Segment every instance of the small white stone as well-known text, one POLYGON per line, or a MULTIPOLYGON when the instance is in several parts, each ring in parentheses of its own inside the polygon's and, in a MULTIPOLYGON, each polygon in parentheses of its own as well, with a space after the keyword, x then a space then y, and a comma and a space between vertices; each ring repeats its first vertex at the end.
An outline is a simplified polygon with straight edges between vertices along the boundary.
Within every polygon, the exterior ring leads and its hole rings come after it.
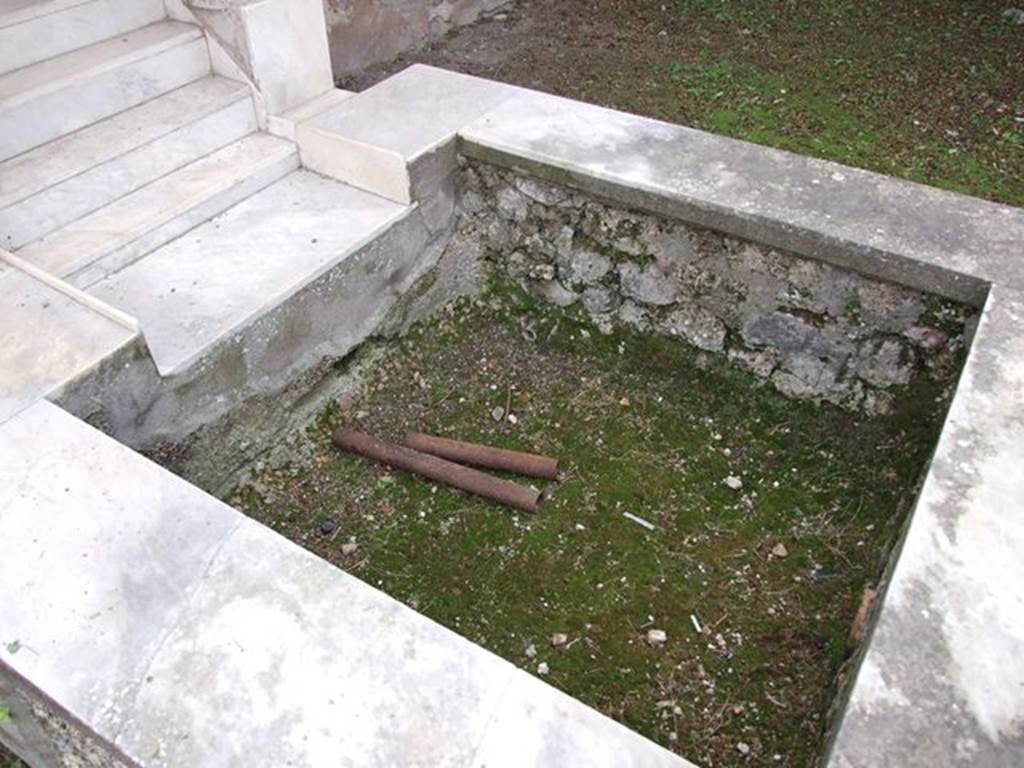
POLYGON ((743 482, 738 476, 730 475, 725 478, 723 482, 728 487, 733 490, 738 491, 743 488, 743 482))
POLYGON ((342 545, 341 550, 342 555, 347 557, 348 556, 355 554, 359 547, 358 543, 350 541, 342 545))
POLYGON ((653 646, 659 646, 664 645, 667 641, 667 634, 664 630, 658 629, 649 629, 646 635, 646 639, 649 644, 653 646))
POLYGON ((491 412, 491 416, 494 421, 499 422, 503 420, 504 416, 504 409, 500 407, 495 407, 491 412))
POLYGON ((525 654, 527 658, 534 658, 537 654, 537 650, 535 645, 531 643, 525 650, 525 654))
POLYGON ((545 662, 541 662, 537 667, 537 674, 540 676, 545 676, 549 674, 549 665, 545 662))
POLYGON ((507 416, 507 421, 513 425, 515 425, 518 423, 518 419, 516 415, 511 413, 507 416))
POLYGON ((771 553, 774 557, 781 559, 786 558, 789 554, 787 549, 783 542, 779 542, 772 548, 771 553))
POLYGON ((568 642, 568 636, 563 633, 554 633, 551 638, 551 642, 552 646, 556 647, 560 647, 565 646, 568 642))
POLYGON ((749 745, 744 742, 739 742, 736 746, 737 750, 740 754, 745 756, 749 754, 751 750, 749 745))

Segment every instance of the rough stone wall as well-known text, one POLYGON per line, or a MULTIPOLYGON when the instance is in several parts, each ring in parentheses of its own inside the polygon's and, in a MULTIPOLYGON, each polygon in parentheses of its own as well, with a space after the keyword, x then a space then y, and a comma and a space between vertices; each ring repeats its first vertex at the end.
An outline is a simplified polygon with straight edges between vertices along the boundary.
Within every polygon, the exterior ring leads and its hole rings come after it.
POLYGON ((336 77, 357 73, 368 65, 391 60, 402 53, 417 48, 457 27, 475 22, 482 17, 499 13, 512 5, 512 0, 324 0, 332 64, 336 77))
POLYGON ((25 684, 4 665, 0 665, 0 700, 11 709, 11 719, 0 728, 0 740, 32 766, 45 766, 49 768, 134 768, 134 764, 109 745, 100 740, 73 721, 33 688, 25 684))
POLYGON ((469 240, 516 281, 536 295, 560 306, 580 305, 603 330, 622 324, 680 338, 703 351, 725 355, 791 397, 829 402, 851 409, 885 413, 893 404, 893 393, 920 375, 952 378, 977 312, 962 305, 717 232, 622 208, 492 166, 462 159, 460 186, 463 219, 455 245, 463 249, 469 240))

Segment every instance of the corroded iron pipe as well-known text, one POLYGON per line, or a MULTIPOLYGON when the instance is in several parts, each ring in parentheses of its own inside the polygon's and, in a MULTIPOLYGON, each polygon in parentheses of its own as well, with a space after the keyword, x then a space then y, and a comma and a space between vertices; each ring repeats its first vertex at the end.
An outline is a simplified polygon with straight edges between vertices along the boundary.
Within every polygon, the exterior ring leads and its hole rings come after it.
POLYGON ((467 492, 528 512, 536 512, 539 508, 541 493, 534 489, 495 477, 461 465, 399 445, 387 442, 366 434, 343 428, 333 432, 332 441, 338 448, 370 458, 398 469, 409 471, 467 492))
POLYGON ((558 478, 558 459, 540 455, 496 448, 488 446, 443 438, 422 433, 414 432, 405 435, 404 444, 413 449, 464 464, 506 471, 517 474, 553 480, 558 478))

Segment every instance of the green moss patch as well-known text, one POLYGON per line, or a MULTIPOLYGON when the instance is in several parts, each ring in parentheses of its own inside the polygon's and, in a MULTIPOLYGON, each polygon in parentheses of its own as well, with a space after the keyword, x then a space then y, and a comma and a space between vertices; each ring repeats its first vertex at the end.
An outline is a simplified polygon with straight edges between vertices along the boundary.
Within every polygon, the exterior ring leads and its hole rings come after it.
POLYGON ((874 419, 787 399, 748 374, 671 339, 635 334, 602 335, 573 313, 540 305, 516 289, 501 287, 479 300, 462 300, 396 343, 368 351, 364 389, 342 403, 334 403, 291 444, 291 460, 276 468, 264 467, 228 496, 230 503, 364 580, 536 675, 546 665, 547 681, 668 747, 703 765, 811 765, 820 751, 826 716, 848 648, 848 634, 865 586, 877 580, 912 502, 945 406, 945 392, 929 381, 901 394, 898 413, 874 419), (409 428, 557 456, 563 463, 562 479, 543 486, 549 498, 537 516, 518 513, 333 449, 328 435, 341 424, 397 439, 409 428), (652 628, 666 632, 665 644, 648 643, 652 628), (626 517, 625 512, 654 524, 653 532, 626 517))

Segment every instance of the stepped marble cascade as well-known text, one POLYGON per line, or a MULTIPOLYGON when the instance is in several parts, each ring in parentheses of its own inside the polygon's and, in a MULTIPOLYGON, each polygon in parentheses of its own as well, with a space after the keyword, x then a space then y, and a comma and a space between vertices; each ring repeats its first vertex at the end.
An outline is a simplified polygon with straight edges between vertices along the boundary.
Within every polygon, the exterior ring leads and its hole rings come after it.
MULTIPOLYGON (((459 294, 476 290, 489 248, 514 262, 492 239, 479 248, 465 241, 468 185, 459 163, 490 169, 499 203, 526 181, 553 185, 612 215, 621 211, 779 256, 788 273, 828 274, 958 310, 945 341, 961 338, 968 356, 932 465, 833 725, 828 766, 1000 766, 1024 763, 1020 599, 1010 586, 1021 581, 1024 415, 1024 211, 464 75, 415 66, 358 95, 333 90, 322 0, 165 0, 0 0, 0 585, 0 702, 12 715, 0 725, 0 739, 33 766, 395 765, 450 766, 683 766, 683 760, 298 548, 138 453, 172 454, 213 489, 326 396, 325 376, 368 339, 396 334, 459 294)), ((931 360, 918 321, 883 304, 874 319, 923 361, 931 360)), ((616 267, 617 291, 655 298, 658 276, 627 260, 616 267)), ((858 408, 890 386, 870 364, 848 380, 858 408)), ((582 296, 586 288, 554 261, 540 278, 582 296)), ((679 336, 706 347, 709 336, 682 321, 679 336)), ((526 213, 544 220, 558 205, 534 199, 526 213)), ((771 346, 720 319, 749 346, 771 346)), ((783 353, 770 374, 796 370, 783 353)))

